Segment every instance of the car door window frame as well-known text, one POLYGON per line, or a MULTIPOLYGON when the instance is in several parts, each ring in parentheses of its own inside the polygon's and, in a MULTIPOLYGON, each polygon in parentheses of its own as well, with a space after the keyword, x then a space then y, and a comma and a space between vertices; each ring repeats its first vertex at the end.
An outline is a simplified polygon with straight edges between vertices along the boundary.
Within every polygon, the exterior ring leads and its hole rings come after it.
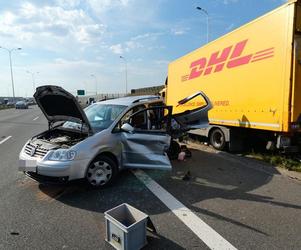
MULTIPOLYGON (((166 109, 168 113, 165 115, 167 119, 166 130, 152 129, 147 126, 147 128, 145 129, 138 129, 134 127, 134 133, 162 134, 169 134, 171 130, 171 124, 172 110, 172 106, 168 106, 162 105, 160 102, 161 106, 152 105, 146 108, 144 108, 135 112, 128 117, 125 121, 126 121, 131 125, 130 123, 130 119, 135 116, 139 115, 141 113, 146 113, 146 119, 149 120, 149 118, 147 112, 155 109, 156 110, 163 109, 164 111, 163 110, 164 114, 166 109)), ((121 128, 122 124, 121 123, 125 116, 135 108, 137 108, 137 106, 131 109, 122 116, 112 131, 113 133, 122 132, 121 128)))
POLYGON ((147 107, 143 104, 139 105, 138 105, 131 108, 127 111, 122 116, 119 120, 114 127, 112 131, 112 133, 115 133, 122 132, 121 127, 123 124, 120 123, 124 120, 124 119, 127 115, 128 117, 125 121, 127 121, 128 120, 130 116, 137 112, 137 111, 134 112, 132 111, 136 109, 141 109, 139 110, 138 111, 145 109, 147 107), (130 115, 128 115, 130 112, 133 112, 132 114, 130 115))
MULTIPOLYGON (((166 128, 165 130, 155 129, 154 129, 147 127, 147 129, 135 129, 134 132, 137 133, 144 133, 153 134, 151 133, 158 134, 162 133, 165 134, 169 134, 170 133, 171 125, 172 107, 171 106, 167 106, 163 105, 165 106, 155 106, 146 108, 142 110, 140 110, 131 115, 129 118, 130 119, 140 113, 149 111, 153 110, 157 110, 161 109, 166 110, 167 108, 168 114, 166 115, 167 121, 166 128)), ((146 118, 149 119, 149 117, 146 118)), ((164 110, 163 112, 165 112, 164 110)), ((146 116, 148 116, 147 114, 146 116)))

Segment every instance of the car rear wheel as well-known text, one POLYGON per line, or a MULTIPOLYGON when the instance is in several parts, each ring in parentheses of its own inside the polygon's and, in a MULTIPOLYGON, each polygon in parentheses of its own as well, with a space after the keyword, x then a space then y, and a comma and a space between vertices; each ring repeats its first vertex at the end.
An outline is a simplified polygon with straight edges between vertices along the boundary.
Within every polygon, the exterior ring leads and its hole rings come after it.
POLYGON ((86 179, 89 184, 94 187, 102 187, 107 186, 112 183, 117 173, 117 165, 114 160, 107 156, 99 156, 92 162, 88 168, 86 175, 86 179))
POLYGON ((226 146, 226 141, 225 136, 222 130, 218 128, 215 128, 210 134, 210 143, 215 149, 220 150, 225 150, 226 146))

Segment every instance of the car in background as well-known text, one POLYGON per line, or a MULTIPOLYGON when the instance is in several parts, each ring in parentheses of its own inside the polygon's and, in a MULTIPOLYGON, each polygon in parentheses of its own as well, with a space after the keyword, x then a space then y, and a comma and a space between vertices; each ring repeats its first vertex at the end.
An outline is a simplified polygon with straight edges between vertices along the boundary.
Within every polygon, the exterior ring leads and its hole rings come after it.
POLYGON ((36 104, 34 100, 35 99, 26 99, 25 102, 29 105, 27 106, 35 105, 36 104))
POLYGON ((5 105, 8 106, 14 106, 15 104, 15 102, 9 101, 8 103, 7 101, 5 105))
MULTIPOLYGON (((172 119, 172 106, 166 106, 160 96, 132 96, 104 101, 92 104, 83 110, 74 96, 59 86, 39 86, 34 95, 36 102, 48 121, 49 129, 31 138, 24 146, 19 155, 19 171, 23 171, 28 175, 39 181, 62 182, 85 178, 88 183, 93 186, 105 186, 111 183, 122 169, 140 168, 169 170, 172 168, 167 153, 170 146, 172 135, 172 129, 171 120, 184 118, 178 115, 172 119)), ((209 99, 201 93, 207 104, 201 109, 203 113, 197 116, 198 123, 208 126, 208 110, 212 107, 209 99)), ((191 120, 187 118, 182 124, 187 129, 191 120)), ((183 115, 191 117, 191 112, 183 115)))
POLYGON ((27 102, 23 101, 19 101, 15 104, 15 108, 18 109, 28 109, 28 105, 27 102))

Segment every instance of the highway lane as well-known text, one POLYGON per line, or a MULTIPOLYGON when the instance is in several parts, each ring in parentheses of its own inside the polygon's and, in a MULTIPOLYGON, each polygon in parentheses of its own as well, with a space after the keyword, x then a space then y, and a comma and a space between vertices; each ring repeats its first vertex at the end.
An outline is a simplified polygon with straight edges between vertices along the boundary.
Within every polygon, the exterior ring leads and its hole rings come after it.
POLYGON ((32 136, 36 129, 45 129, 46 121, 43 116, 41 110, 36 106, 30 106, 28 110, 16 109, 12 109, 0 110, 0 140, 8 136, 12 136, 14 138, 20 138, 23 136, 32 136), (37 116, 41 119, 34 120, 37 116))
POLYGON ((193 157, 187 162, 173 162, 173 172, 169 178, 162 178, 154 177, 162 186, 188 207, 238 249, 301 249, 301 236, 299 232, 301 225, 301 174, 297 175, 300 180, 292 180, 275 168, 256 160, 245 158, 215 150, 203 145, 191 145, 193 157), (188 169, 191 174, 190 182, 183 182, 181 178, 188 169))
MULTIPOLYGON (((129 203, 150 215, 159 234, 148 233, 149 245, 144 249, 209 249, 206 245, 186 226, 151 192, 130 172, 122 172, 114 186, 101 190, 92 190, 79 182, 63 186, 40 185, 18 172, 18 154, 25 142, 32 136, 47 129, 47 121, 36 106, 29 110, 0 110, 0 141, 8 137, 13 136, 0 145, 0 249, 113 249, 105 243, 104 211, 125 202, 129 203)), ((233 245, 239 249, 301 249, 301 236, 299 232, 301 225, 301 182, 291 180, 274 169, 255 161, 217 152, 196 144, 193 151, 193 157, 185 162, 173 162, 173 172, 155 171, 147 171, 147 174, 233 245), (190 169, 191 179, 183 182, 182 177, 190 169)))
POLYGON ((0 186, 5 185, 11 181, 11 178, 16 177, 18 173, 17 169, 18 165, 18 153, 27 140, 39 131, 44 131, 47 127, 47 123, 45 118, 41 114, 40 108, 39 110, 37 106, 31 106, 29 110, 23 110, 9 109, 0 111, 0 140, 4 140, 6 138, 10 136, 10 138, 2 144, 0 149, 1 171, 1 179, 0 186), (38 116, 42 117, 39 120, 33 121, 33 119, 38 116))
MULTIPOLYGON (((68 206, 54 199, 58 194, 61 188, 40 185, 27 177, 22 173, 18 172, 18 155, 25 142, 32 136, 47 129, 47 123, 37 106, 29 110, 6 110, 0 114, 0 136, 13 136, 1 145, 0 152, 0 195, 1 199, 0 208, 0 249, 23 249, 25 245, 27 249, 39 249, 80 248, 84 249, 89 241, 88 247, 105 248, 103 238, 99 244, 99 230, 91 213, 68 206), (38 115, 39 119, 34 120, 38 115)), ((104 238, 104 231, 102 228, 103 236, 104 238)))
POLYGON ((0 145, 0 195, 1 199, 0 206, 0 249, 23 249, 25 245, 27 249, 59 249, 63 248, 76 249, 113 249, 104 241, 105 237, 104 219, 103 212, 124 202, 129 203, 141 209, 149 214, 163 214, 161 216, 168 216, 172 225, 183 229, 176 232, 168 232, 164 235, 148 236, 152 247, 159 249, 182 249, 189 240, 189 245, 206 248, 202 242, 182 225, 180 221, 159 202, 133 175, 128 172, 123 175, 113 187, 102 190, 91 190, 85 185, 80 183, 64 186, 56 186, 40 185, 17 171, 18 165, 18 155, 25 142, 32 136, 47 129, 47 124, 38 107, 28 110, 13 110, 0 112, 0 135, 5 137, 12 136, 9 140, 0 145), (174 237, 178 241, 171 241, 169 235, 180 234, 174 237), (42 116, 35 120, 36 116, 42 116), (137 193, 137 186, 140 187, 137 193))

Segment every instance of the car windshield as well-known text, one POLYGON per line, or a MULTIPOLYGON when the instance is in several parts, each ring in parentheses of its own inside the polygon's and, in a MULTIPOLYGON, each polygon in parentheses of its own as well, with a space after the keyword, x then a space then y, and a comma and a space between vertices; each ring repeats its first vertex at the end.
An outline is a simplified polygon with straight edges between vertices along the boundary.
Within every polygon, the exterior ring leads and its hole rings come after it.
MULTIPOLYGON (((117 118, 122 112, 126 107, 126 106, 121 105, 103 104, 97 103, 88 107, 84 110, 87 117, 92 128, 95 132, 98 132, 108 128, 117 118)), ((81 129, 81 125, 77 123, 68 121, 63 124, 63 128, 81 129)))

